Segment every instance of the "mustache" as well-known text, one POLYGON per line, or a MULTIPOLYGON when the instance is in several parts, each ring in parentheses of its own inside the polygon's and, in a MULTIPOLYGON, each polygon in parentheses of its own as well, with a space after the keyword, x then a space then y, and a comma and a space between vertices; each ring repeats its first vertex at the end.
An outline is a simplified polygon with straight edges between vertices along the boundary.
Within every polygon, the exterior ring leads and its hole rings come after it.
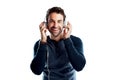
MULTIPOLYGON (((58 27, 52 26, 51 29, 53 28, 54 29, 58 27)), ((65 26, 62 27, 65 28, 65 26)))
POLYGON ((58 27, 52 26, 51 29, 56 29, 58 27))
MULTIPOLYGON (((57 27, 53 26, 49 29, 53 30, 51 29, 59 29, 57 27)), ((64 26, 60 29, 63 30, 64 30, 65 27, 64 26)))
POLYGON ((53 28, 57 28, 54 26, 50 27, 53 28))

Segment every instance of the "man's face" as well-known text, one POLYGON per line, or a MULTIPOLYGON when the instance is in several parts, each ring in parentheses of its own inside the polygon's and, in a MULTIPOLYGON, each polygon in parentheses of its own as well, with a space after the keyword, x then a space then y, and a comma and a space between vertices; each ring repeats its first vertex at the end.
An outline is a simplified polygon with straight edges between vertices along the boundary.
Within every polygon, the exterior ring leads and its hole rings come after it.
POLYGON ((48 18, 48 29, 52 36, 56 37, 60 35, 63 29, 63 21, 64 23, 63 19, 63 15, 56 13, 51 13, 48 18))

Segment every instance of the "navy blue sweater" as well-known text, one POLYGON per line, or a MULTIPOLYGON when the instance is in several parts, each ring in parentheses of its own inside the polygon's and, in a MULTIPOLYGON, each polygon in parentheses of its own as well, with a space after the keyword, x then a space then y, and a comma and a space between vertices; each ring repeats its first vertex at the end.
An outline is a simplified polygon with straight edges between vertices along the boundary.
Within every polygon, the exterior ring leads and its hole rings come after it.
POLYGON ((83 45, 81 39, 77 37, 71 35, 70 38, 68 38, 64 40, 63 39, 57 42, 53 40, 50 39, 48 35, 47 42, 46 44, 41 44, 40 40, 35 43, 34 50, 34 57, 32 61, 30 66, 32 71, 36 74, 39 75, 43 72, 43 80, 76 80, 74 74, 75 74, 75 70, 77 71, 81 71, 84 67, 86 63, 86 62, 83 52, 83 45))

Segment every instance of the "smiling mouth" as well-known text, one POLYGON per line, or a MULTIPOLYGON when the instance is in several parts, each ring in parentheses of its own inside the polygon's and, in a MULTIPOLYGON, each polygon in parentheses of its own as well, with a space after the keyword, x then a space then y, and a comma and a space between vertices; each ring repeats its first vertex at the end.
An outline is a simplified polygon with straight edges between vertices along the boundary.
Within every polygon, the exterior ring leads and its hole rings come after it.
POLYGON ((59 30, 57 29, 52 29, 52 31, 56 32, 57 31, 59 30))
POLYGON ((54 32, 57 32, 59 30, 55 28, 50 29, 54 32))

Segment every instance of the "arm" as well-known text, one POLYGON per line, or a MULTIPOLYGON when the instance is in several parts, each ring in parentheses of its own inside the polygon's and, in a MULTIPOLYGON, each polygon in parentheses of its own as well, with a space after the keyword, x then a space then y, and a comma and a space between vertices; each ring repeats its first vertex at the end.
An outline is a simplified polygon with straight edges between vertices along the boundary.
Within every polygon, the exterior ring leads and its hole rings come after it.
POLYGON ((38 74, 36 75, 40 75, 41 74, 43 70, 45 65, 46 51, 46 44, 42 44, 38 41, 37 41, 34 47, 34 57, 31 63, 30 67, 33 73, 38 74))
POLYGON ((33 73, 37 74, 37 75, 41 74, 44 68, 45 64, 46 55, 47 51, 46 48, 47 42, 47 38, 46 33, 47 29, 45 23, 46 22, 42 22, 39 26, 39 28, 41 35, 41 41, 37 41, 34 47, 34 57, 31 63, 30 67, 33 73))
POLYGON ((81 71, 84 67, 86 63, 85 56, 84 58, 83 51, 83 45, 81 39, 71 36, 71 37, 64 40, 65 46, 67 50, 69 59, 74 69, 78 71, 81 71))

